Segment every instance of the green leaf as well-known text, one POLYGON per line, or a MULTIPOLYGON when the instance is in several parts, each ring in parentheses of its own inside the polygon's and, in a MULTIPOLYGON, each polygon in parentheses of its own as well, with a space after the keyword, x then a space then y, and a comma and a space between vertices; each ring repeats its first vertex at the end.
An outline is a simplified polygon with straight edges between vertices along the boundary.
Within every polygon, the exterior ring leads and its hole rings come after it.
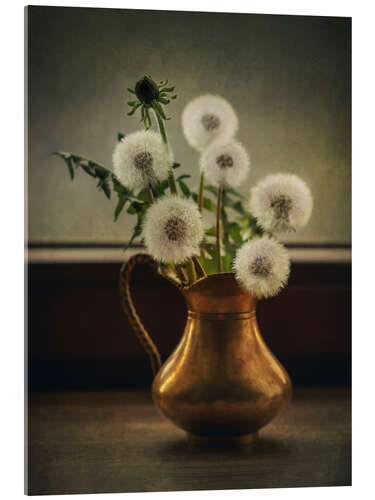
POLYGON ((145 106, 144 105, 141 109, 141 122, 143 122, 143 125, 146 131, 147 130, 151 127, 151 119, 149 113, 149 109, 145 106))
POLYGON ((180 175, 177 179, 177 181, 187 178, 191 178, 191 175, 187 174, 182 174, 184 175, 180 175))
POLYGON ((137 223, 135 227, 134 228, 132 236, 125 248, 125 250, 129 248, 133 243, 135 239, 141 235, 142 231, 144 215, 145 215, 145 209, 143 206, 143 209, 138 212, 137 215, 137 223))
POLYGON ((141 190, 137 196, 137 199, 146 203, 149 203, 149 197, 148 190, 145 188, 141 190))
POLYGON ((72 156, 70 153, 64 152, 55 152, 51 154, 53 154, 58 156, 62 158, 66 164, 67 165, 71 180, 75 179, 74 178, 74 166, 72 160, 72 156))
POLYGON ((132 236, 128 243, 125 247, 124 250, 127 250, 132 245, 134 241, 142 232, 142 226, 137 224, 134 229, 133 232, 132 236))
POLYGON ((175 87, 174 86, 172 87, 165 87, 160 89, 161 92, 165 92, 170 93, 168 92, 173 92, 173 91, 175 87))
POLYGON ((135 112, 141 105, 141 103, 139 103, 133 107, 131 111, 127 113, 128 116, 132 116, 135 112))
POLYGON ((95 178, 96 176, 97 178, 96 173, 94 168, 93 168, 88 164, 86 164, 80 163, 76 165, 79 166, 89 175, 95 178))
POLYGON ((64 152, 60 152, 56 153, 52 153, 59 156, 64 159, 68 166, 72 180, 74 176, 74 171, 73 167, 75 166, 76 168, 81 167, 86 173, 95 178, 98 178, 102 181, 98 185, 99 188, 104 190, 108 198, 110 193, 110 187, 108 183, 109 180, 114 178, 114 174, 109 170, 95 162, 81 156, 70 153, 64 152))
POLYGON ((142 212, 144 207, 144 203, 136 202, 138 201, 133 201, 127 210, 127 213, 132 214, 136 214, 142 212))
POLYGON ((127 210, 127 214, 128 213, 133 215, 137 213, 137 211, 134 205, 133 206, 133 202, 132 205, 131 203, 127 210))
MULTIPOLYGON (((209 198, 205 197, 203 197, 203 208, 212 212, 216 211, 216 204, 213 203, 209 198)), ((198 196, 196 193, 192 193, 192 198, 193 196, 194 201, 198 203, 198 196)))
MULTIPOLYGON (((219 272, 218 264, 217 251, 216 246, 210 245, 208 250, 204 244, 204 247, 211 257, 211 259, 207 258, 200 257, 200 261, 203 267, 207 274, 213 274, 219 272)), ((223 272, 232 272, 232 256, 227 253, 222 256, 223 272)))
POLYGON ((251 230, 253 236, 254 235, 262 235, 264 234, 264 230, 263 229, 258 223, 256 218, 250 215, 248 216, 249 226, 251 230))
POLYGON ((147 108, 145 109, 146 123, 146 130, 148 130, 151 126, 152 125, 151 118, 149 113, 149 109, 147 108))
POLYGON ((135 94, 135 91, 133 89, 129 88, 126 89, 130 92, 130 93, 135 94))
POLYGON ((169 187, 169 183, 167 179, 165 180, 164 180, 158 184, 152 189, 154 189, 154 193, 156 197, 159 197, 163 195, 166 189, 167 190, 169 187))
POLYGON ((117 193, 118 197, 118 201, 117 205, 115 209, 114 217, 114 221, 117 221, 118 218, 125 205, 128 200, 135 200, 135 198, 132 193, 123 186, 118 180, 115 176, 112 176, 113 186, 114 191, 117 193))
POLYGON ((216 204, 213 203, 209 198, 203 197, 203 208, 212 212, 215 212, 216 210, 216 204))
POLYGON ((166 116, 162 107, 156 100, 153 100, 153 107, 159 114, 164 120, 167 120, 166 116))
POLYGON ((74 170, 72 160, 71 158, 66 158, 65 161, 68 167, 71 179, 72 181, 74 177, 74 170))
POLYGON ((245 215, 246 213, 245 209, 244 209, 241 201, 236 201, 232 207, 232 208, 242 215, 245 215))
POLYGON ((216 238, 216 227, 215 225, 210 228, 205 230, 205 234, 208 236, 215 236, 216 238))
POLYGON ((199 257, 201 258, 199 259, 204 269, 207 274, 214 274, 219 272, 219 271, 217 263, 217 259, 211 259, 199 257))
POLYGON ((189 188, 183 181, 179 180, 176 182, 178 182, 182 192, 185 197, 188 198, 190 197, 191 192, 189 188))
POLYGON ((179 163, 174 162, 172 166, 173 169, 176 169, 180 167, 182 165, 179 163))
POLYGON ((223 205, 221 212, 221 216, 223 227, 223 241, 226 253, 230 254, 233 259, 236 251, 236 248, 231 244, 229 236, 230 232, 230 223, 226 212, 224 207, 223 205))
POLYGON ((223 257, 222 255, 223 270, 225 272, 231 272, 232 270, 232 258, 230 254, 228 253, 226 253, 223 257))
POLYGON ((128 199, 126 196, 122 196, 120 195, 118 199, 118 202, 115 209, 114 215, 114 219, 115 223, 117 221, 120 214, 126 203, 128 199))
POLYGON ((74 169, 73 164, 71 156, 70 158, 64 158, 64 160, 66 164, 68 167, 69 173, 72 181, 74 178, 74 169))
POLYGON ((73 155, 69 152, 54 152, 51 154, 56 155, 64 159, 67 158, 69 158, 73 155))
POLYGON ((228 196, 226 194, 223 198, 223 204, 224 206, 228 206, 242 215, 244 215, 247 213, 246 212, 241 201, 239 200, 235 201, 228 196))
POLYGON ((111 172, 105 168, 101 166, 94 164, 93 163, 93 167, 95 170, 96 176, 101 179, 103 180, 107 178, 111 172))
POLYGON ((131 192, 126 188, 121 183, 114 175, 112 175, 112 179, 114 191, 118 193, 120 197, 120 195, 125 195, 128 197, 132 197, 131 192))
POLYGON ((117 137, 118 142, 122 141, 122 140, 125 136, 124 134, 120 133, 119 134, 118 132, 117 137))
POLYGON ((241 245, 243 243, 243 239, 241 233, 241 229, 239 225, 237 223, 233 222, 231 223, 229 223, 228 228, 229 234, 234 242, 239 245, 241 245))
POLYGON ((240 193, 234 189, 230 187, 228 187, 227 186, 226 191, 242 199, 244 199, 244 196, 240 193))
POLYGON ((97 177, 95 170, 91 164, 89 160, 79 157, 75 155, 72 155, 72 159, 75 163, 76 168, 80 167, 89 175, 95 178, 97 177))
POLYGON ((203 247, 212 258, 216 258, 217 260, 217 252, 216 245, 209 243, 203 243, 202 245, 203 247))
POLYGON ((216 196, 218 195, 218 191, 216 187, 211 185, 206 185, 205 184, 204 189, 210 192, 216 196))
POLYGON ((111 192, 109 184, 107 179, 99 180, 97 187, 104 192, 107 198, 110 199, 111 197, 111 192))

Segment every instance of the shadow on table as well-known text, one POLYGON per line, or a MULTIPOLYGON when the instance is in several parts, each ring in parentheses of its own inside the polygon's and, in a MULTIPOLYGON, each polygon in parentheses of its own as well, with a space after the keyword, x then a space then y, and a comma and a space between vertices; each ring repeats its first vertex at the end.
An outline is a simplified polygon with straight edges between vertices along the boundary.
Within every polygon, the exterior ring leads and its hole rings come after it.
POLYGON ((189 441, 185 436, 181 437, 172 441, 161 443, 158 447, 158 453, 160 457, 166 458, 174 456, 183 456, 187 458, 200 458, 213 456, 217 456, 218 451, 223 458, 235 457, 238 458, 242 457, 247 459, 250 457, 255 457, 258 459, 266 458, 268 459, 273 456, 281 458, 286 457, 291 453, 291 447, 285 442, 270 438, 261 436, 256 442, 248 444, 237 444, 231 445, 227 443, 201 443, 189 441))

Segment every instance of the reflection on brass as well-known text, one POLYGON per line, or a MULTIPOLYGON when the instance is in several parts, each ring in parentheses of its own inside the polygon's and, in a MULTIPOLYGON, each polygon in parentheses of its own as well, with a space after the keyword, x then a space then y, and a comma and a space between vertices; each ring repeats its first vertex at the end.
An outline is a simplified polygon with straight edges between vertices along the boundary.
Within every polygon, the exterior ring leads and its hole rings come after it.
MULTIPOLYGON (((209 438, 232 438, 236 441, 252 442, 256 439, 258 431, 280 412, 291 398, 292 388, 288 374, 266 345, 259 330, 256 318, 256 300, 240 287, 231 272, 205 276, 189 287, 182 288, 188 308, 187 323, 181 340, 174 351, 160 368, 153 382, 152 391, 154 402, 169 419, 197 440, 197 436, 209 438)), ((145 336, 139 336, 146 348, 145 336)))
POLYGON ((249 294, 241 289, 235 280, 234 275, 229 273, 209 276, 200 280, 190 287, 184 290, 189 312, 184 334, 178 346, 161 368, 154 381, 152 390, 155 403, 170 420, 192 435, 224 437, 229 436, 238 436, 255 433, 272 419, 285 405, 291 396, 291 382, 285 370, 267 347, 260 333, 255 314, 256 302, 249 294))

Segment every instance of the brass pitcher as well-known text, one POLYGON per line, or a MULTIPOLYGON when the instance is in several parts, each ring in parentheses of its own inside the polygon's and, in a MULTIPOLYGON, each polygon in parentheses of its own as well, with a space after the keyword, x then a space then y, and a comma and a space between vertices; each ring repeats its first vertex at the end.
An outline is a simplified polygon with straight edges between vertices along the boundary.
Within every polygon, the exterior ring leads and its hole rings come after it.
POLYGON ((187 322, 180 343, 162 366, 159 352, 143 326, 135 310, 130 294, 130 273, 137 263, 148 263, 158 272, 157 264, 148 255, 136 255, 123 266, 120 275, 120 288, 123 307, 135 332, 149 354, 155 375, 152 387, 153 400, 163 414, 194 439, 238 440, 250 442, 257 438, 259 429, 263 427, 283 409, 291 397, 292 387, 290 379, 285 369, 269 350, 260 333, 256 318, 256 299, 240 287, 232 273, 214 274, 201 278, 189 287, 182 287, 175 282, 184 295, 188 310, 187 322))

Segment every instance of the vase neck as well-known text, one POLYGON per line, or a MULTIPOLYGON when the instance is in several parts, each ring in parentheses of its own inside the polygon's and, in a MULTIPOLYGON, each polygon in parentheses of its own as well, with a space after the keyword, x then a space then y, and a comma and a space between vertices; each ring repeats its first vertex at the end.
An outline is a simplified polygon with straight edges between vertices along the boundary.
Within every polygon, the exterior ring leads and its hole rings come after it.
POLYGON ((199 280, 190 287, 184 290, 184 294, 186 301, 188 310, 194 314, 232 314, 230 315, 255 313, 256 305, 256 300, 239 285, 236 280, 233 273, 223 273, 208 276, 199 280))

